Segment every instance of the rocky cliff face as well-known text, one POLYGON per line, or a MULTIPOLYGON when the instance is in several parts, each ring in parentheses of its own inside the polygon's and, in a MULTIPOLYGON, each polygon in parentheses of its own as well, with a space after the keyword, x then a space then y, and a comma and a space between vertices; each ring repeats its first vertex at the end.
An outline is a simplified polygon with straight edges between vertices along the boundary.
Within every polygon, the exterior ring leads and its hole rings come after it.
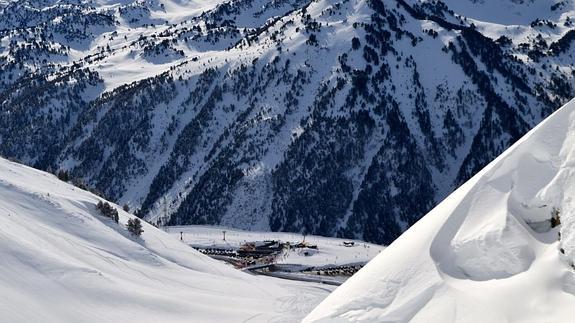
MULTIPOLYGON (((571 17, 575 4, 565 1, 540 8, 539 2, 512 3, 538 19, 513 26, 481 20, 481 3, 454 4, 437 1, 244 0, 215 3, 207 7, 188 1, 60 1, 4 2, 0 6, 0 153, 43 169, 65 169, 108 196, 140 210, 140 215, 153 221, 172 224, 221 224, 245 228, 281 230, 359 238, 388 244, 442 199, 556 108, 574 96, 571 17), (451 9, 451 4, 466 13, 478 12, 478 17, 467 17, 451 9)), ((509 21, 518 20, 510 12, 509 21)))

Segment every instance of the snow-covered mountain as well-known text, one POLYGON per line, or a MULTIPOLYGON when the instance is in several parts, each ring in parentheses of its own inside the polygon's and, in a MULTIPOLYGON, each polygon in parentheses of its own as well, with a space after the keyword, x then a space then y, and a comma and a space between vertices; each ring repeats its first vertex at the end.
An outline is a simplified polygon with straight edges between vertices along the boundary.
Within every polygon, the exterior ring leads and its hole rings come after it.
POLYGON ((304 322, 555 322, 572 322, 575 314, 575 207, 573 197, 575 190, 575 101, 571 101, 544 121, 453 193, 387 248, 358 273, 333 293, 306 318, 304 322))
POLYGON ((119 212, 119 222, 103 216, 95 207, 101 198, 58 180, 55 176, 0 159, 0 312, 2 322, 264 322, 297 322, 329 292, 329 288, 248 275, 201 254, 172 236, 146 223, 141 237, 134 237, 126 230, 125 223, 134 216, 113 205, 119 212))
POLYGON ((437 203, 545 117, 575 95, 573 87, 573 1, 535 1, 273 0, 195 1, 177 0, 62 0, 18 1, 0 3, 0 154, 43 169, 63 169, 120 203, 140 209, 139 215, 153 221, 175 224, 219 224, 247 229, 294 231, 390 243, 437 203))

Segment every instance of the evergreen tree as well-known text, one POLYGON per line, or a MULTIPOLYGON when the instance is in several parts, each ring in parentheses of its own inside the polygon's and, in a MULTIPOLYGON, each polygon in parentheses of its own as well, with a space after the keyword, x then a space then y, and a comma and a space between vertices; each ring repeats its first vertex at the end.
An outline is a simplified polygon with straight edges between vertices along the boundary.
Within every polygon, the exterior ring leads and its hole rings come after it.
POLYGON ((129 219, 127 223, 127 227, 129 232, 133 234, 135 236, 139 237, 144 231, 141 224, 141 220, 139 218, 135 218, 133 219, 129 219))
POLYGON ((359 49, 359 48, 361 44, 359 38, 355 37, 353 37, 352 40, 352 46, 353 50, 355 50, 359 49))
POLYGON ((65 182, 68 182, 70 179, 69 173, 65 170, 59 170, 57 174, 57 177, 61 180, 65 182))
POLYGON ((117 223, 119 222, 119 216, 118 211, 107 202, 105 202, 99 201, 96 207, 100 212, 102 215, 108 217, 112 219, 117 223))

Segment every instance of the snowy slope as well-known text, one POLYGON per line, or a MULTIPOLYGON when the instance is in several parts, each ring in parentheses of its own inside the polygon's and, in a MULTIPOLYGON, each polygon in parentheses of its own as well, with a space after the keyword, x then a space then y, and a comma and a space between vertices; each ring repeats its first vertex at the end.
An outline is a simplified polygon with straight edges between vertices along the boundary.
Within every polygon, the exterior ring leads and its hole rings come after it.
POLYGON ((202 255, 166 233, 146 224, 141 239, 132 237, 123 226, 131 216, 120 210, 120 224, 101 216, 94 207, 100 198, 58 180, 52 175, 1 159, 0 164, 0 309, 2 322, 240 322, 249 320, 253 322, 293 322, 300 319, 329 292, 329 287, 278 281, 274 279, 249 276, 202 255))
POLYGON ((564 7, 573 7, 573 1, 526 0, 522 1, 512 0, 503 0, 499 1, 491 0, 445 0, 444 2, 453 10, 467 17, 486 22, 490 22, 503 25, 526 25, 537 19, 548 19, 555 20, 559 18, 564 7))
POLYGON ((333 293, 306 318, 304 322, 572 322, 575 315, 575 219, 573 194, 575 189, 575 101, 571 101, 539 125, 442 202, 352 278, 333 293), (552 229, 549 222, 554 207, 559 210, 562 224, 552 229))

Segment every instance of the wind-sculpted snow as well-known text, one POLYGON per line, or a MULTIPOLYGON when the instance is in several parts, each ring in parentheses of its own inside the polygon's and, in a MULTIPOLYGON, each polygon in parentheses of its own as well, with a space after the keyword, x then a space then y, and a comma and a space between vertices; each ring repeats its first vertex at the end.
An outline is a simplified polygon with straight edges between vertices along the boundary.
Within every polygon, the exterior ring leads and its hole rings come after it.
POLYGON ((0 311, 3 322, 239 322, 247 320, 255 322, 294 322, 299 320, 329 292, 329 288, 306 284, 279 282, 273 279, 250 276, 205 256, 168 234, 146 223, 141 237, 133 237, 126 228, 126 222, 134 216, 113 205, 119 212, 119 223, 100 214, 96 208, 99 197, 59 180, 53 175, 0 159, 0 311))
POLYGON ((572 322, 575 314, 575 203, 572 197, 575 192, 575 102, 572 101, 545 120, 443 201, 360 271, 332 294, 307 317, 303 322, 551 322, 572 322))

